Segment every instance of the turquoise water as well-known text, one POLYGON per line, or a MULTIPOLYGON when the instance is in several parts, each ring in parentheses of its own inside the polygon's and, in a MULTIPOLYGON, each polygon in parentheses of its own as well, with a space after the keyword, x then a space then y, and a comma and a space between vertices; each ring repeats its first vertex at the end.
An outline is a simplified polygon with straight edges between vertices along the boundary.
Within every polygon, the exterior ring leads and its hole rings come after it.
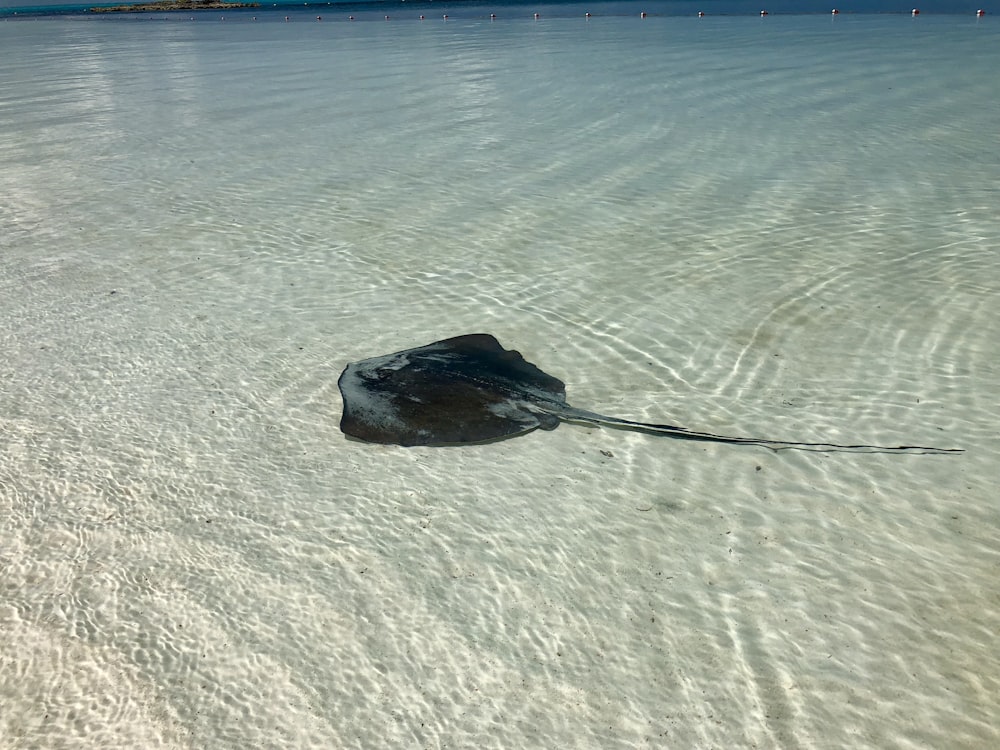
POLYGON ((286 23, 277 15, 192 23, 180 17, 51 17, 0 24, 0 504, 0 747, 984 747, 997 744, 997 503, 1000 276, 998 28, 990 17, 827 16, 591 19, 555 19, 286 23), (960 456, 846 455, 693 443, 572 425, 496 444, 454 449, 375 447, 343 439, 337 378, 346 363, 463 333, 487 331, 566 384, 572 404, 620 416, 735 435, 965 448, 960 456))
MULTIPOLYGON (((258 7, 248 11, 251 15, 285 14, 315 18, 317 12, 329 14, 327 18, 367 20, 382 19, 386 13, 397 19, 414 19, 422 14, 429 18, 439 18, 446 13, 453 20, 495 16, 500 19, 531 18, 536 14, 545 19, 576 17, 589 13, 594 17, 633 16, 645 13, 650 17, 707 15, 712 16, 759 16, 763 7, 768 15, 831 14, 834 8, 840 14, 912 14, 915 5, 899 0, 849 0, 844 3, 830 3, 819 0, 775 0, 767 3, 745 0, 603 0, 581 4, 578 0, 549 0, 545 2, 528 2, 524 0, 395 0, 278 0, 274 2, 258 2, 258 7)), ((66 3, 61 0, 26 1, 22 0, 0 0, 0 15, 29 16, 86 13, 91 7, 122 5, 111 1, 66 3)), ((986 3, 975 0, 930 0, 917 4, 918 15, 936 14, 973 16, 980 11, 989 16, 1000 10, 992 1, 986 3)), ((204 14, 216 20, 218 14, 204 14)))

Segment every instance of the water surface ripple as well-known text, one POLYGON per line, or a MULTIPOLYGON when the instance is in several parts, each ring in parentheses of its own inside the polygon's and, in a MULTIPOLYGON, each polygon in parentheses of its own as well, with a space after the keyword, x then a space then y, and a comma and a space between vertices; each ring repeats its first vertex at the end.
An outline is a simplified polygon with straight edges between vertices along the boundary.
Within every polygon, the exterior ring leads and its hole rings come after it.
POLYGON ((1000 278, 1000 160, 997 25, 962 17, 838 17, 584 19, 580 17, 443 23, 256 21, 62 17, 0 24, 0 456, 0 747, 925 747, 978 748, 1000 744, 995 718, 1000 690, 997 511, 1000 278), (622 417, 787 440, 939 445, 966 449, 960 457, 777 452, 568 425, 499 444, 455 449, 404 449, 347 442, 339 430, 338 374, 348 362, 481 330, 566 382, 571 403, 622 417))

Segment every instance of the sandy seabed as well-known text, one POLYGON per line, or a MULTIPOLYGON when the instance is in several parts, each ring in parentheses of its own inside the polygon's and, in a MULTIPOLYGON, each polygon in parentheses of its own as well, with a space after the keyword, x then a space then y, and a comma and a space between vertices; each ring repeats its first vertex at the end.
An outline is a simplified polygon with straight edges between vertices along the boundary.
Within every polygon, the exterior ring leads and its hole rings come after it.
POLYGON ((0 72, 0 474, 0 748, 509 747, 985 747, 1000 743, 995 721, 1000 683, 996 493, 1000 220, 995 209, 1000 150, 983 147, 1000 116, 992 80, 964 74, 967 59, 997 68, 996 30, 945 18, 903 28, 899 18, 751 19, 611 19, 438 25, 203 23, 44 19, 0 25, 0 43, 14 62, 0 72), (809 441, 913 443, 965 448, 961 456, 852 455, 696 443, 573 425, 491 445, 442 449, 371 446, 343 439, 336 379, 347 362, 482 330, 565 382, 571 403, 603 413, 724 433, 809 441))

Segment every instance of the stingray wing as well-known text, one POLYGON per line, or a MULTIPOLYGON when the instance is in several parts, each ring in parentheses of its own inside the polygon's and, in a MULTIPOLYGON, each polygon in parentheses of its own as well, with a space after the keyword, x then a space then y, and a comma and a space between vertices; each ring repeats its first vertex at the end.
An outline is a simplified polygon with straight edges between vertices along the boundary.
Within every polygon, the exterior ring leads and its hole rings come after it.
POLYGON ((565 404, 565 385, 524 360, 518 352, 505 350, 494 337, 487 334, 472 334, 444 340, 424 346, 349 364, 338 381, 345 406, 340 427, 345 434, 364 441, 408 446, 482 443, 515 436, 538 428, 553 429, 560 423, 557 416, 531 408, 534 403, 565 404))

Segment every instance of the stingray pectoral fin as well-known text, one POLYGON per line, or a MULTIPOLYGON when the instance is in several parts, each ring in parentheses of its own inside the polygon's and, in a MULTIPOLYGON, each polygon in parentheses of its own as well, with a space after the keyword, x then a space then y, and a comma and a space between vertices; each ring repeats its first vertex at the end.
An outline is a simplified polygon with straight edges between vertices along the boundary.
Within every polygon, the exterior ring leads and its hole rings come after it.
POLYGON ((558 415, 565 421, 582 422, 606 426, 611 428, 671 436, 678 439, 735 444, 756 445, 776 450, 790 449, 823 452, 894 453, 939 454, 949 454, 962 453, 965 449, 931 447, 927 446, 887 446, 863 444, 839 444, 820 442, 785 441, 761 438, 729 436, 691 430, 680 426, 640 422, 607 416, 573 407, 569 407, 558 415))

